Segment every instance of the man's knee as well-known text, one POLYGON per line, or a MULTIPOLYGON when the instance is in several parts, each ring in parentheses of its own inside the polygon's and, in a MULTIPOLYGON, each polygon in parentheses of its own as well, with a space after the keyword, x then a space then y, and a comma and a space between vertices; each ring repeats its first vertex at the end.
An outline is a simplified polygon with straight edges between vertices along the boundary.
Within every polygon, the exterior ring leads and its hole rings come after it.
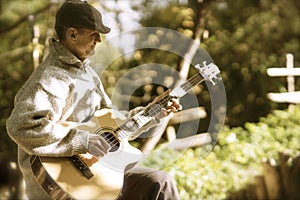
POLYGON ((151 175, 154 182, 157 182, 162 185, 173 186, 177 185, 176 184, 176 183, 173 177, 167 173, 163 171, 157 171, 155 172, 151 175))
POLYGON ((126 174, 123 187, 122 194, 122 198, 118 199, 143 199, 168 200, 178 200, 179 198, 178 192, 177 190, 176 183, 173 177, 166 172, 152 169, 144 168, 136 168, 133 172, 126 174))
POLYGON ((158 171, 153 174, 153 180, 155 184, 153 184, 157 186, 158 199, 168 199, 177 200, 179 199, 179 195, 177 190, 176 183, 173 177, 167 173, 162 171, 158 171), (158 187, 159 185, 159 189, 158 187))

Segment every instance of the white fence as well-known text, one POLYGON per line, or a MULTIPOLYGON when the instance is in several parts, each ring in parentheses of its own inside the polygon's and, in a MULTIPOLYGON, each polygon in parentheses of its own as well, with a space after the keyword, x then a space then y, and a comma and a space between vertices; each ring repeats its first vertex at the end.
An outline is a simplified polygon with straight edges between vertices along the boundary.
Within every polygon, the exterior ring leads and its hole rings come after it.
POLYGON ((272 77, 285 76, 287 77, 287 92, 275 93, 268 93, 267 96, 269 99, 275 102, 281 103, 285 103, 296 104, 300 103, 300 91, 295 91, 295 76, 300 76, 300 68, 295 68, 294 65, 294 59, 292 54, 287 54, 286 57, 286 66, 284 69, 283 67, 279 68, 270 68, 267 70, 267 74, 272 77))

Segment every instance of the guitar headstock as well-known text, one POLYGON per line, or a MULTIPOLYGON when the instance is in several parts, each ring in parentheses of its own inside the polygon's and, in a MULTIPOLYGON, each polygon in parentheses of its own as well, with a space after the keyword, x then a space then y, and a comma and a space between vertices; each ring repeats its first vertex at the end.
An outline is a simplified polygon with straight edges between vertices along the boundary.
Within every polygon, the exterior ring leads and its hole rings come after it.
POLYGON ((203 61, 203 66, 200 66, 200 64, 197 64, 195 67, 199 72, 204 79, 207 80, 208 80, 214 85, 219 81, 222 79, 220 75, 220 71, 218 67, 213 63, 206 64, 206 61, 203 61))

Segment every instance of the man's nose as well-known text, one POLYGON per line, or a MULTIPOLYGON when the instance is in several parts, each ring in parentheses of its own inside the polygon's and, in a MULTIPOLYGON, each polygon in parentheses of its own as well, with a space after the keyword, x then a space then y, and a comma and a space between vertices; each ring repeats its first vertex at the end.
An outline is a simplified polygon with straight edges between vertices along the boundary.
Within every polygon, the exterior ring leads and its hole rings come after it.
POLYGON ((99 33, 94 35, 96 36, 94 37, 96 42, 100 42, 99 43, 101 42, 101 37, 99 33))

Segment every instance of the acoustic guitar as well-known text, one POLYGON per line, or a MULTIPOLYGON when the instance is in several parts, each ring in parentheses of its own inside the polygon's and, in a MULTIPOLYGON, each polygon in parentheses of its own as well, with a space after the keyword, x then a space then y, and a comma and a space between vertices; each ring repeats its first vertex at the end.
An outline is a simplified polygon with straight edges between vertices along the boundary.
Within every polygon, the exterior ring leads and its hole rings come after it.
POLYGON ((127 139, 152 120, 154 116, 160 112, 162 107, 166 107, 172 98, 179 98, 183 96, 196 85, 206 80, 210 81, 214 86, 220 79, 220 71, 214 63, 207 64, 205 60, 201 66, 198 64, 195 66, 199 73, 198 73, 170 92, 166 92, 162 95, 154 102, 150 104, 144 109, 133 116, 126 119, 119 111, 108 109, 98 110, 89 122, 82 123, 70 122, 58 122, 64 126, 68 126, 75 127, 82 130, 87 130, 91 132, 102 136, 111 146, 110 151, 98 160, 88 153, 69 157, 51 157, 31 156, 31 168, 34 175, 43 190, 48 194, 51 199, 90 199, 105 200, 117 198, 122 188, 125 170, 130 170, 130 167, 142 160, 144 156, 140 150, 130 145, 127 139))

